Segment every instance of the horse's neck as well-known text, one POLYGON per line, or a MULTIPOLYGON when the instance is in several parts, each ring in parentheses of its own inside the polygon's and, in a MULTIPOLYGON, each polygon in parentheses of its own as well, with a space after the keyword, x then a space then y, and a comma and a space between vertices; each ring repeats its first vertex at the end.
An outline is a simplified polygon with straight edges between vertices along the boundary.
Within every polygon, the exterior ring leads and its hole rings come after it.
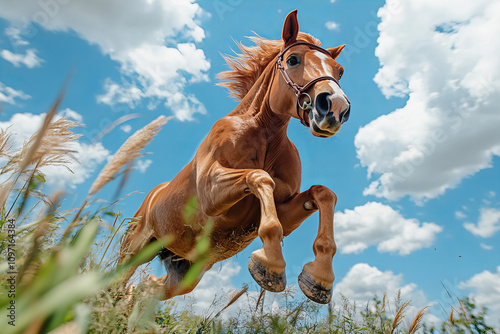
POLYGON ((230 115, 246 115, 250 116, 259 122, 261 126, 271 131, 270 135, 274 136, 279 133, 286 136, 286 130, 290 117, 278 114, 272 111, 269 105, 268 93, 273 77, 274 62, 267 67, 253 85, 249 92, 245 96, 238 106, 230 115))
POLYGON ((250 116, 250 119, 257 121, 259 126, 262 131, 261 134, 267 137, 267 143, 265 160, 264 165, 264 170, 268 171, 274 169, 274 165, 279 156, 285 148, 291 147, 285 144, 289 141, 287 135, 287 128, 291 117, 289 116, 278 114, 272 111, 269 105, 268 94, 273 76, 273 63, 267 67, 235 110, 229 115, 241 115, 250 116))

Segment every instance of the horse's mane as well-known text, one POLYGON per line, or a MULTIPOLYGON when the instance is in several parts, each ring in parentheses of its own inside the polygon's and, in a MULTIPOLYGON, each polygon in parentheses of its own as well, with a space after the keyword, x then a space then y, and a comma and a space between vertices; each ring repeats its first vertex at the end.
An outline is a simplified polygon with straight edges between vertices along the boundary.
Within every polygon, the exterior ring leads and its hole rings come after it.
MULTIPOLYGON (((218 85, 228 88, 231 96, 237 99, 242 100, 267 66, 278 54, 283 48, 283 40, 271 40, 258 36, 253 36, 248 38, 256 45, 249 47, 237 42, 237 45, 241 53, 234 56, 223 56, 230 68, 230 70, 219 73, 217 77, 222 81, 218 85)), ((297 40, 302 40, 320 46, 321 44, 319 40, 308 34, 299 32, 297 40)))

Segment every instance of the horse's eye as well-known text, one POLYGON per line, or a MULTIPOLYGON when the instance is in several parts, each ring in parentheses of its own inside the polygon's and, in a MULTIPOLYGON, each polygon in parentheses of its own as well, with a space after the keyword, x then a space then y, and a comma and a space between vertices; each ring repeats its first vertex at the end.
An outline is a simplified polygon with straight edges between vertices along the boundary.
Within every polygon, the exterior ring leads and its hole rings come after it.
POLYGON ((300 64, 300 59, 299 57, 295 55, 291 55, 286 61, 287 65, 292 67, 297 65, 300 64))

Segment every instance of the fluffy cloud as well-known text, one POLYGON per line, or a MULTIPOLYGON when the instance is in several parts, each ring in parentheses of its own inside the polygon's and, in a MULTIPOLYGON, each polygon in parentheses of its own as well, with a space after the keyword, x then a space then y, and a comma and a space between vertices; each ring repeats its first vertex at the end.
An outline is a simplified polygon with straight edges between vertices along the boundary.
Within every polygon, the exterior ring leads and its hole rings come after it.
MULTIPOLYGON (((391 301, 390 308, 395 305, 391 302, 395 298, 400 290, 401 294, 402 301, 412 300, 411 305, 408 309, 408 313, 405 319, 412 319, 418 310, 430 304, 422 290, 414 283, 404 284, 402 274, 395 274, 391 271, 382 271, 375 267, 364 263, 358 263, 352 267, 342 280, 335 284, 333 290, 333 296, 334 300, 341 300, 340 295, 347 297, 350 302, 356 302, 359 308, 364 308, 376 295, 380 300, 384 294, 388 297, 388 301, 391 301)), ((424 319, 428 323, 438 323, 438 318, 431 314, 427 314, 424 319)), ((392 310, 394 313, 398 310, 392 310)))
MULTIPOLYGON (((47 166, 40 169, 46 176, 47 184, 61 188, 72 187, 74 189, 75 185, 83 183, 99 165, 106 160, 110 153, 101 143, 91 144, 82 143, 81 141, 75 141, 68 148, 75 151, 75 156, 78 161, 72 161, 68 166, 73 172, 73 173, 60 166, 47 166)), ((44 120, 45 114, 36 115, 29 113, 18 113, 13 115, 9 121, 4 122, 0 122, 0 128, 4 129, 9 127, 9 131, 13 134, 14 147, 19 146, 30 138, 32 134, 39 130, 44 120)), ((62 114, 77 121, 81 120, 81 115, 70 109, 65 109, 62 114)))
POLYGON ((9 41, 11 42, 12 46, 16 47, 25 46, 29 45, 29 42, 23 39, 22 36, 22 32, 19 28, 11 26, 12 27, 7 27, 4 32, 6 37, 8 37, 9 41))
POLYGON ((23 65, 29 68, 33 68, 41 65, 42 61, 36 54, 36 49, 28 49, 24 55, 15 53, 5 49, 0 51, 0 56, 6 60, 12 63, 15 67, 19 67, 23 65))
POLYGON ((364 205, 356 207, 352 210, 347 209, 343 212, 336 213, 335 220, 335 231, 337 243, 340 253, 359 253, 371 246, 377 245, 378 252, 397 252, 401 255, 406 255, 416 250, 426 247, 430 247, 433 243, 437 233, 441 232, 443 228, 433 223, 421 223, 415 219, 407 219, 389 206, 375 202, 369 202, 364 205))
POLYGON ((478 223, 476 224, 468 222, 463 224, 464 228, 473 234, 480 237, 487 238, 492 236, 500 230, 500 210, 492 208, 480 208, 480 215, 478 223))
POLYGON ((474 298, 477 304, 488 307, 488 312, 487 323, 494 325, 499 330, 498 318, 498 314, 500 314, 500 266, 499 266, 496 273, 486 270, 475 275, 467 281, 459 284, 459 289, 470 289, 471 291, 470 297, 474 298))
POLYGON ((409 195, 417 201, 433 198, 458 185, 462 179, 492 165, 492 157, 500 154, 500 139, 498 135, 500 91, 500 63, 497 58, 500 51, 500 41, 497 37, 500 33, 500 2, 492 0, 461 1, 459 6, 454 0, 436 1, 406 1, 388 0, 378 14, 381 18, 379 44, 375 52, 382 65, 374 79, 386 96, 410 96, 405 106, 387 115, 381 116, 360 129, 355 138, 357 154, 362 166, 368 167, 368 176, 377 178, 364 190, 364 195, 372 195, 393 200, 409 195))
POLYGON ((338 30, 340 29, 340 25, 336 22, 332 21, 328 21, 325 23, 325 27, 329 30, 338 30))
POLYGON ((135 168, 139 170, 140 173, 145 173, 146 171, 152 163, 153 161, 150 159, 138 159, 135 164, 135 168))
MULTIPOLYGON (((241 270, 241 266, 237 263, 231 260, 228 260, 221 265, 215 267, 206 273, 196 288, 189 294, 187 296, 193 297, 195 303, 194 305, 200 313, 209 309, 210 306, 216 297, 216 294, 230 294, 235 289, 232 283, 232 278, 237 275, 241 270)), ((179 299, 184 297, 175 297, 179 299)))
POLYGON ((129 125, 128 124, 120 126, 120 128, 123 132, 127 133, 131 133, 130 132, 132 129, 133 128, 129 125))
MULTIPOLYGON (((190 120, 195 112, 205 113, 204 107, 193 95, 185 93, 185 89, 190 83, 208 80, 206 73, 210 67, 203 51, 194 45, 205 37, 203 30, 198 23, 203 13, 198 4, 188 0, 108 0, 70 1, 56 0, 12 2, 7 0, 0 0, 3 9, 0 16, 10 21, 15 26, 24 25, 30 36, 36 35, 36 26, 28 23, 35 22, 45 29, 59 31, 74 30, 81 38, 99 46, 102 52, 121 65, 122 83, 117 83, 109 79, 105 85, 105 93, 97 97, 99 102, 108 104, 127 103, 131 108, 146 100, 148 108, 154 108, 161 102, 171 109, 180 120, 190 120), (176 43, 181 39, 184 43, 176 43)), ((17 34, 20 40, 23 34, 17 34)))
POLYGON ((30 96, 19 90, 17 90, 7 86, 1 82, 0 83, 0 103, 3 103, 16 104, 15 98, 16 99, 26 99, 30 98, 30 96))
POLYGON ((461 211, 457 210, 456 212, 455 210, 455 218, 458 219, 463 219, 467 217, 467 215, 461 211))
MULTIPOLYGON (((235 291, 241 290, 241 287, 235 287, 232 280, 241 272, 242 267, 233 259, 230 259, 217 264, 205 274, 199 284, 191 293, 181 296, 173 297, 180 308, 186 308, 191 312, 204 316, 211 315, 221 310, 227 303, 235 291)), ((226 310, 222 314, 223 318, 235 317, 238 318, 241 311, 244 315, 255 311, 255 306, 260 294, 261 288, 255 283, 252 285, 257 289, 250 289, 226 310)), ((288 297, 281 293, 266 293, 262 306, 265 312, 274 314, 284 312, 284 306, 287 302, 287 298, 298 293, 302 296, 302 293, 296 284, 287 286, 287 293, 288 297)))
POLYGON ((491 250, 494 248, 492 247, 494 246, 483 243, 480 243, 481 248, 485 249, 486 250, 491 250))

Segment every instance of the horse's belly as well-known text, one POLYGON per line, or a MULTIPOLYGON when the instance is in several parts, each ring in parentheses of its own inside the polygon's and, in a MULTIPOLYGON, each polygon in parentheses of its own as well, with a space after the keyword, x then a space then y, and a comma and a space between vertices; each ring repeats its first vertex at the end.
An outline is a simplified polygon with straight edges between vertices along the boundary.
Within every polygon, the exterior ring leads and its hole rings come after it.
POLYGON ((231 208, 227 213, 219 217, 214 220, 214 228, 211 234, 212 256, 217 262, 229 258, 238 253, 248 246, 254 239, 258 237, 258 229, 260 222, 260 208, 258 199, 252 197, 245 198, 245 199, 231 208))
POLYGON ((211 236, 211 245, 212 245, 210 257, 216 262, 218 262, 229 258, 240 252, 248 246, 258 235, 257 230, 259 225, 257 225, 243 231, 237 230, 214 231, 211 236))

